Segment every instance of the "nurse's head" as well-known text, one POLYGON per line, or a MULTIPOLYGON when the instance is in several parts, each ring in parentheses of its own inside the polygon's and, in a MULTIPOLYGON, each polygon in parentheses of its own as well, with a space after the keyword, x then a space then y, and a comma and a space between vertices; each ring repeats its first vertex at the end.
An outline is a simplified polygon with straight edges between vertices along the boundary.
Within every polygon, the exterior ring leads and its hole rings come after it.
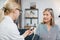
POLYGON ((10 16, 13 20, 16 20, 18 17, 20 13, 20 5, 15 2, 7 2, 6 4, 5 2, 4 9, 4 13, 6 16, 10 16))
POLYGON ((49 23, 51 26, 54 25, 54 13, 52 8, 46 8, 43 12, 43 22, 44 24, 49 23))

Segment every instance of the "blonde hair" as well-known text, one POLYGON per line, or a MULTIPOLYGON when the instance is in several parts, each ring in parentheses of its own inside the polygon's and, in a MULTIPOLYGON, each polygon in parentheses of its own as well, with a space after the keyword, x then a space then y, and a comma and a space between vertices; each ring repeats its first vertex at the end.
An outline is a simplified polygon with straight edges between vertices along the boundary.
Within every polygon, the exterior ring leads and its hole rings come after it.
POLYGON ((7 2, 6 4, 5 2, 4 9, 5 15, 10 14, 8 13, 12 12, 12 10, 16 9, 20 10, 20 5, 18 3, 14 2, 7 2))
POLYGON ((0 24, 4 18, 4 12, 1 8, 0 11, 0 24))
MULTIPOLYGON (((47 11, 49 12, 52 17, 52 19, 50 21, 50 25, 53 26, 54 26, 55 22, 54 21, 54 13, 52 8, 46 8, 43 12, 43 13, 47 11)), ((44 20, 42 23, 46 24, 45 23, 44 20)))

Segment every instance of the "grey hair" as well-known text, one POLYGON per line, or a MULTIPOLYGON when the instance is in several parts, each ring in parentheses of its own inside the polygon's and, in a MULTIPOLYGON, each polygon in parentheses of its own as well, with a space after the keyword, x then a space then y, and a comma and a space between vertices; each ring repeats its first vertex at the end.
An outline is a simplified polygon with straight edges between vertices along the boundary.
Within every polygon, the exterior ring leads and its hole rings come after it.
MULTIPOLYGON (((46 10, 47 11, 51 14, 52 18, 50 22, 50 25, 53 26, 54 26, 55 23, 54 18, 54 13, 52 8, 46 8, 43 12, 43 14, 46 10)), ((44 23, 44 22, 45 21, 41 22, 44 23)))

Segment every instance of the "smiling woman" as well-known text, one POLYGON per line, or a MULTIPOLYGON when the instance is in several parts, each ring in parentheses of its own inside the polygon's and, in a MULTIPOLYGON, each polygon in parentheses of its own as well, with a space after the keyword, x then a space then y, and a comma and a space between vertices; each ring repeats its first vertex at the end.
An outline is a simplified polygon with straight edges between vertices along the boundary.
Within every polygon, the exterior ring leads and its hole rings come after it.
POLYGON ((36 29, 35 34, 33 40, 60 40, 60 30, 58 26, 58 25, 55 24, 54 19, 54 13, 52 8, 46 8, 43 12, 43 22, 41 24, 40 23, 36 29))

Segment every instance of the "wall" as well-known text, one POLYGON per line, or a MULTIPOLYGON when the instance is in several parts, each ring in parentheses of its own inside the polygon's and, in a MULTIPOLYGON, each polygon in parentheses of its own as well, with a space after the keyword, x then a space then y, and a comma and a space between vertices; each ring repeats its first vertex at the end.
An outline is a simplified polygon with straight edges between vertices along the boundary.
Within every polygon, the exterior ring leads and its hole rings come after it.
POLYGON ((56 1, 53 0, 54 6, 55 18, 55 20, 56 24, 60 26, 60 18, 58 17, 60 14, 60 0, 54 0, 56 1))
POLYGON ((0 0, 0 8, 2 8, 3 7, 5 2, 7 1, 5 0, 0 0))
POLYGON ((39 22, 43 21, 42 20, 42 13, 45 8, 53 8, 54 9, 55 19, 56 25, 58 23, 59 25, 60 20, 59 22, 60 18, 58 18, 58 16, 60 13, 60 0, 23 0, 21 1, 22 3, 22 11, 23 9, 22 18, 22 28, 24 28, 24 12, 26 8, 30 8, 30 3, 32 2, 36 2, 36 5, 39 10, 39 22))

